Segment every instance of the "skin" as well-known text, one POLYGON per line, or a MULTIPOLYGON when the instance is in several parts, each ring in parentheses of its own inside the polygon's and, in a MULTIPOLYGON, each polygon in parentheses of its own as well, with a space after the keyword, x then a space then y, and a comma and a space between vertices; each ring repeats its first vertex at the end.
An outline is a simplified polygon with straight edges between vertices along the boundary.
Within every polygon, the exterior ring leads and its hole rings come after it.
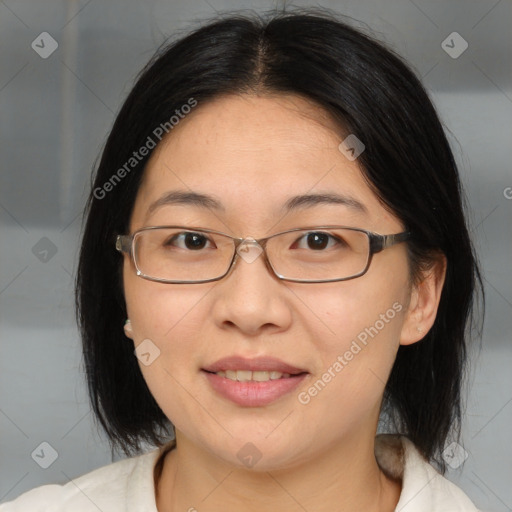
MULTIPOLYGON (((125 298, 135 347, 148 337, 162 353, 151 365, 139 365, 151 392, 176 429, 177 448, 167 454, 156 491, 158 511, 304 511, 395 510, 402 484, 388 479, 380 470, 374 455, 374 440, 385 383, 391 370, 399 345, 418 342, 433 324, 444 279, 444 262, 441 258, 417 286, 410 281, 405 244, 399 244, 375 255, 366 275, 346 282, 306 284, 281 281, 269 272, 261 257, 249 264, 239 259, 231 273, 219 282, 181 285, 156 283, 137 277, 129 255, 124 260, 125 298), (249 357, 271 355, 310 372, 299 389, 264 407, 240 407, 214 393, 199 369, 233 353, 249 357), (404 307, 306 406, 298 402, 297 393, 308 389, 345 352, 360 332, 377 321, 396 301, 404 307), (254 444, 262 455, 255 466, 247 469, 236 454, 248 441, 254 444)), ((403 232, 403 224, 381 205, 362 177, 357 161, 350 162, 337 148, 344 137, 339 128, 317 106, 297 96, 226 96, 198 106, 160 144, 147 165, 130 222, 130 233, 142 227, 177 223, 220 230, 237 236, 258 238, 296 227, 329 224, 353 226, 385 234, 403 232), (354 197, 366 207, 366 214, 342 205, 319 205, 282 216, 280 208, 291 195, 333 191, 354 197), (175 189, 211 194, 225 205, 221 213, 187 205, 166 205, 149 214, 148 206, 166 192, 175 189)))

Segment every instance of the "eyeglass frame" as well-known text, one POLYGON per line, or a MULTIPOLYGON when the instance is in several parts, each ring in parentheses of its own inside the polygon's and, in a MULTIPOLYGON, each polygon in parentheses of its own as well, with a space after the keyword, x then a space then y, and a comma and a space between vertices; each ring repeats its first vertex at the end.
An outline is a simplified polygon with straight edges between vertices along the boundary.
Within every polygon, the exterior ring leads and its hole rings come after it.
POLYGON ((212 229, 170 225, 166 226, 149 226, 138 229, 130 235, 117 235, 115 245, 117 251, 130 255, 137 271, 137 276, 150 281, 168 284, 197 284, 217 281, 227 276, 233 268, 238 255, 237 249, 243 242, 248 240, 252 243, 256 242, 262 249, 266 265, 276 277, 284 281, 303 283, 321 283, 345 281, 355 279, 367 273, 374 255, 399 243, 405 242, 411 238, 412 234, 408 231, 392 234, 384 235, 359 228, 337 225, 294 228, 259 239, 235 237, 226 233, 212 229), (269 260, 266 250, 266 244, 268 240, 277 236, 292 232, 309 230, 313 232, 323 229, 345 229, 365 233, 369 241, 369 252, 365 268, 358 274, 349 277, 324 280, 306 280, 287 278, 277 273, 269 260), (186 231, 218 234, 230 238, 234 243, 234 253, 230 263, 225 273, 218 277, 206 280, 192 281, 178 281, 152 277, 142 273, 138 266, 133 249, 133 245, 136 235, 142 232, 157 229, 182 229, 186 231))

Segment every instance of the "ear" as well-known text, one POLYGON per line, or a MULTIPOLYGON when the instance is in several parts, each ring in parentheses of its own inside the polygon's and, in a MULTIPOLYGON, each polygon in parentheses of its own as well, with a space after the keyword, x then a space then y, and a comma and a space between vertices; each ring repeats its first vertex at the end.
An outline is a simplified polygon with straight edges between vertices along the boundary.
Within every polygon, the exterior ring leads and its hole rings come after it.
POLYGON ((446 275, 447 260, 444 254, 438 254, 429 269, 423 272, 419 282, 412 285, 410 301, 404 322, 402 328, 400 339, 400 345, 410 345, 424 338, 434 323, 436 317, 440 299, 446 275))
POLYGON ((124 327, 124 332, 127 337, 133 340, 133 332, 130 320, 128 318, 125 322, 124 327))

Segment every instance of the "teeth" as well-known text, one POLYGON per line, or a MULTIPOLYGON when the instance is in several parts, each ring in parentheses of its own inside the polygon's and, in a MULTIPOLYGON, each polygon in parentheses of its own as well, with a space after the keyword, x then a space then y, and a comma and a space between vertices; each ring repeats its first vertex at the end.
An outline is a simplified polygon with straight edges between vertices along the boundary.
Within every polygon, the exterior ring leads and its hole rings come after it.
POLYGON ((279 371, 258 371, 236 370, 228 370, 216 372, 217 375, 233 380, 241 382, 252 381, 261 382, 265 382, 270 380, 274 380, 282 378, 289 378, 290 374, 278 372, 279 371))
POLYGON ((270 377, 269 372, 265 371, 255 371, 253 372, 252 373, 252 380, 260 382, 262 382, 270 380, 270 377))
POLYGON ((250 381, 252 377, 252 372, 250 371, 236 371, 236 380, 241 382, 250 381))

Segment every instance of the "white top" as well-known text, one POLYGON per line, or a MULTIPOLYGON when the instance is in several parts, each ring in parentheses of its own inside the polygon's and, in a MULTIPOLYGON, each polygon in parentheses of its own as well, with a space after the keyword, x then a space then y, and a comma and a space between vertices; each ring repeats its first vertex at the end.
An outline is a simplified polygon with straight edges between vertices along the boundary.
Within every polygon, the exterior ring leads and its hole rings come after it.
MULTIPOLYGON (((161 455, 170 449, 172 443, 142 455, 126 459, 104 466, 75 479, 64 485, 44 485, 26 492, 13 501, 0 505, 0 512, 99 512, 157 512, 155 497, 154 468, 161 455)), ((463 491, 445 478, 423 459, 411 441, 404 437, 392 435, 377 435, 375 449, 376 459, 383 471, 393 477, 402 479, 402 491, 396 510, 402 512, 479 512, 463 491)))

